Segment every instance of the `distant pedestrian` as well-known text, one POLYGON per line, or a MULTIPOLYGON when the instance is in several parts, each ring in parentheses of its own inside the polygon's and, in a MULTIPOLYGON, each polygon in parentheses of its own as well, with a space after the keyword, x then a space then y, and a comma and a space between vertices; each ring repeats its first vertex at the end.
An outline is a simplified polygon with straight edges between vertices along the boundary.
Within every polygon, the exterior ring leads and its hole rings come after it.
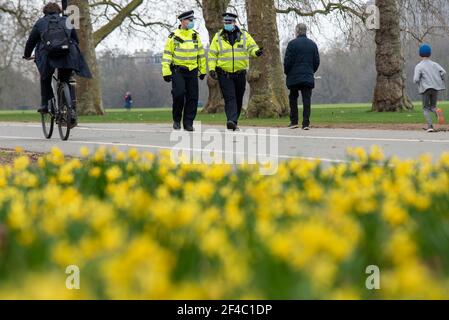
POLYGON ((133 102, 132 97, 130 92, 127 92, 125 96, 124 97, 124 108, 128 111, 130 111, 132 108, 133 102))
POLYGON ((287 77, 287 86, 290 91, 289 99, 290 103, 290 123, 289 128, 294 129, 298 128, 299 121, 298 116, 298 105, 299 91, 302 95, 303 105, 303 116, 302 129, 306 130, 310 130, 311 103, 312 91, 315 86, 315 76, 320 64, 320 58, 318 48, 314 41, 310 40, 307 36, 307 26, 304 24, 298 24, 296 28, 296 38, 289 43, 286 52, 284 62, 284 71, 287 77))
POLYGON ((422 60, 415 68, 414 81, 419 87, 419 93, 422 95, 424 116, 427 123, 427 132, 433 132, 435 131, 433 126, 431 114, 433 113, 437 116, 439 123, 444 123, 444 117, 441 109, 437 109, 438 96, 438 92, 446 89, 445 80, 446 71, 442 66, 430 59, 432 52, 431 46, 427 44, 422 44, 419 49, 419 54, 422 60))

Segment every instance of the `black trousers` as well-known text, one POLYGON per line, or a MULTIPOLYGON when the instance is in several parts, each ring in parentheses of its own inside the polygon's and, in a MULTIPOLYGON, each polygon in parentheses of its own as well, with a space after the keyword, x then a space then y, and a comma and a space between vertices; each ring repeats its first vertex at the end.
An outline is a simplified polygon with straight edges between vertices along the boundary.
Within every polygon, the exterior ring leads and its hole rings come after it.
POLYGON ((290 105, 290 115, 291 123, 297 125, 299 122, 298 109, 298 105, 299 91, 302 95, 303 105, 303 119, 302 126, 304 127, 310 125, 311 107, 312 88, 308 87, 298 86, 289 87, 290 91, 289 99, 290 105))
POLYGON ((246 88, 246 73, 234 74, 224 74, 218 73, 218 78, 220 86, 225 102, 225 111, 228 121, 232 121, 237 124, 241 114, 243 104, 243 100, 246 88))
MULTIPOLYGON (((52 76, 54 72, 54 70, 48 78, 42 78, 40 79, 41 87, 41 105, 44 106, 48 106, 49 100, 53 99, 54 95, 52 87, 52 76)), ((64 82, 69 83, 73 70, 71 69, 58 69, 58 77, 61 82, 64 82)))
POLYGON ((172 84, 173 110, 173 120, 177 123, 182 121, 184 126, 192 126, 197 114, 199 95, 198 70, 196 69, 188 72, 173 71, 172 84))

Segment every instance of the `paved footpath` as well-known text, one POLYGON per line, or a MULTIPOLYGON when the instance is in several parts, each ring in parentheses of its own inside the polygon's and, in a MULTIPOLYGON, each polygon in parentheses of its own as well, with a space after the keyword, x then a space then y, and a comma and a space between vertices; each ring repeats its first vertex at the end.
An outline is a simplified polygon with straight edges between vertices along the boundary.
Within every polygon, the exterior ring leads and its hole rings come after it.
MULTIPOLYGON (((265 154, 260 147, 258 151, 256 147, 259 143, 265 142, 269 146, 274 146, 278 143, 277 156, 280 160, 295 158, 321 159, 324 163, 346 161, 346 147, 363 147, 367 149, 374 145, 380 146, 388 157, 395 155, 403 159, 415 158, 425 152, 437 157, 442 153, 449 150, 449 132, 444 132, 429 134, 423 131, 375 130, 345 129, 316 129, 309 131, 282 129, 264 128, 246 127, 240 132, 230 135, 237 153, 246 156, 250 154, 254 156, 265 154), (240 149, 237 145, 243 140, 246 141, 240 149)), ((93 150, 101 146, 112 147, 123 149, 136 148, 143 151, 157 152, 171 149, 195 152, 203 150, 213 142, 216 150, 222 150, 223 154, 229 153, 224 127, 220 126, 203 126, 194 135, 182 132, 183 137, 177 136, 180 132, 174 133, 169 124, 95 124, 81 125, 73 130, 69 141, 65 142, 61 141, 56 128, 51 140, 44 139, 40 123, 0 123, 0 148, 14 148, 19 146, 28 151, 39 152, 49 152, 54 145, 69 155, 77 156, 81 147, 86 146, 93 150), (184 144, 189 140, 191 144, 184 144), (181 146, 180 141, 185 142, 181 146)))

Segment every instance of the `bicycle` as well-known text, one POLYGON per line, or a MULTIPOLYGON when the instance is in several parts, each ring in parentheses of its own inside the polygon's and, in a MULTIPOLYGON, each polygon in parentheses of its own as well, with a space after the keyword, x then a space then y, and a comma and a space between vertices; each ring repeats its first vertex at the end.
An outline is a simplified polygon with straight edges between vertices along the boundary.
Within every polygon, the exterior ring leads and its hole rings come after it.
MULTIPOLYGON (((41 119, 43 132, 46 139, 51 139, 54 129, 54 124, 58 124, 58 129, 61 140, 67 141, 70 135, 70 131, 76 126, 76 111, 74 107, 75 99, 76 96, 75 91, 76 82, 73 76, 70 79, 69 83, 60 81, 58 74, 58 69, 52 76, 52 88, 55 96, 49 101, 48 112, 46 113, 41 113, 41 119)), ((28 60, 33 60, 36 58, 32 57, 27 59, 28 60)))

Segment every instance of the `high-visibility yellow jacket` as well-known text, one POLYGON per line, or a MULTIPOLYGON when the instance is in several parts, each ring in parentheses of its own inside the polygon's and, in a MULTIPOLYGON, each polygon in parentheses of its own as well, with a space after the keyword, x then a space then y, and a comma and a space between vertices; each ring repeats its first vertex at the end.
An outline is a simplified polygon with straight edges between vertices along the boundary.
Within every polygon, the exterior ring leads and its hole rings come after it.
POLYGON ((225 31, 221 30, 216 34, 211 43, 208 55, 208 63, 209 71, 215 71, 217 67, 220 68, 226 72, 232 73, 249 69, 249 57, 256 57, 256 53, 259 49, 259 47, 251 35, 245 30, 240 30, 240 35, 232 47, 226 36, 224 36, 225 31))
POLYGON ((206 74, 206 59, 204 49, 200 37, 195 30, 178 29, 170 35, 166 43, 162 60, 162 72, 163 76, 167 76, 172 75, 171 65, 187 67, 191 71, 198 68, 200 74, 206 74))

